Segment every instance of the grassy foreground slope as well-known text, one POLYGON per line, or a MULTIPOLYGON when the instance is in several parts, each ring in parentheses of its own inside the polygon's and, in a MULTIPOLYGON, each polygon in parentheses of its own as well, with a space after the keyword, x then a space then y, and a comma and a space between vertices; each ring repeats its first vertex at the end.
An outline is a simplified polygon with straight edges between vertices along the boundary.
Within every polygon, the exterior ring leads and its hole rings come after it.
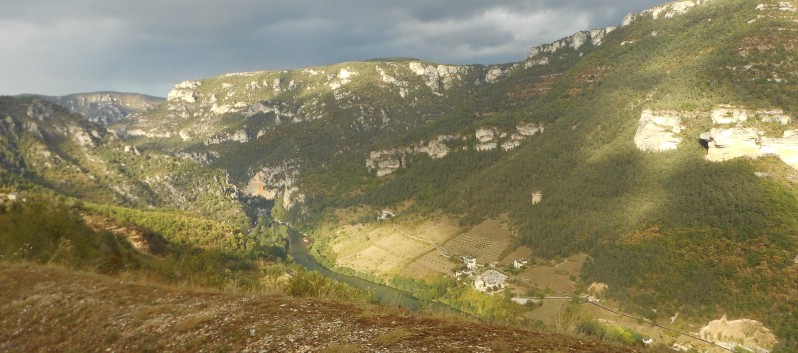
POLYGON ((523 351, 530 352, 634 352, 631 348, 570 336, 497 326, 455 318, 421 316, 370 306, 315 299, 299 299, 276 295, 254 296, 243 293, 225 293, 201 289, 181 288, 123 281, 93 274, 74 272, 52 267, 0 264, 0 299, 0 350, 7 352, 26 352, 43 350, 74 351, 169 351, 173 352, 218 351, 305 351, 338 352, 380 351, 491 352, 523 351))

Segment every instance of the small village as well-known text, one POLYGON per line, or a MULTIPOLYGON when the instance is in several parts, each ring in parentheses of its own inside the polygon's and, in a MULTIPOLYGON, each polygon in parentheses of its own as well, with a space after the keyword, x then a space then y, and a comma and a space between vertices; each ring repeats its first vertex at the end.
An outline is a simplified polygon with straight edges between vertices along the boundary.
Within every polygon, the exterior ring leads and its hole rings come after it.
MULTIPOLYGON (((466 268, 462 270, 458 270, 453 274, 458 280, 467 278, 471 279, 471 285, 477 290, 487 293, 493 293, 502 290, 506 287, 506 281, 510 277, 496 270, 498 263, 494 263, 488 264, 489 269, 482 271, 480 267, 484 268, 484 265, 479 265, 473 256, 467 255, 461 257, 466 268)), ((514 269, 521 269, 528 265, 528 260, 524 259, 516 259, 512 265, 514 269)))

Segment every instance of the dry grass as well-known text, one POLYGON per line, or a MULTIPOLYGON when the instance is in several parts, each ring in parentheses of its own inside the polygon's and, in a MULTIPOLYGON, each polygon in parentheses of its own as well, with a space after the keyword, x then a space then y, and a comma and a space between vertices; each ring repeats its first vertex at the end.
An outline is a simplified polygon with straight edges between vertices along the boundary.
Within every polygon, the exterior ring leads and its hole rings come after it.
POLYGON ((441 244, 456 234, 459 229, 455 222, 445 217, 441 217, 417 222, 387 222, 365 225, 360 224, 339 226, 334 229, 325 231, 333 238, 331 248, 337 255, 336 261, 338 266, 348 267, 364 273, 372 273, 385 275, 396 274, 421 278, 436 272, 448 272, 452 265, 429 258, 420 263, 410 266, 417 261, 425 257, 428 253, 436 251, 436 247, 431 244, 441 244))
POLYGON ((401 342, 406 341, 412 336, 414 335, 414 333, 404 328, 396 328, 389 331, 385 333, 381 334, 375 338, 375 343, 376 343, 382 346, 389 347, 393 346, 401 342))
POLYGON ((519 275, 520 282, 541 288, 549 288, 558 294, 569 295, 575 290, 575 283, 572 278, 578 276, 584 263, 587 258, 587 254, 579 254, 567 258, 560 262, 555 264, 548 263, 540 265, 535 265, 526 270, 519 275))
POLYGON ((339 226, 335 229, 326 231, 333 239, 331 247, 337 255, 336 264, 343 267, 348 267, 364 273, 371 273, 379 275, 399 275, 418 278, 425 278, 436 273, 448 273, 459 264, 442 256, 441 246, 455 255, 473 255, 483 264, 500 260, 503 254, 508 252, 512 241, 512 234, 497 220, 488 220, 464 232, 454 221, 446 217, 436 217, 417 221, 394 221, 365 225, 360 224, 339 226))
POLYGON ((199 315, 201 316, 190 317, 176 323, 173 327, 174 330, 179 332, 192 330, 197 328, 202 325, 211 321, 214 320, 214 316, 204 315, 199 315))
POLYGON ((0 264, 0 352, 31 352, 42 351, 87 352, 102 350, 126 352, 165 351, 175 352, 218 351, 311 351, 342 352, 373 351, 429 352, 454 351, 493 352, 497 351, 580 352, 632 352, 632 349, 573 337, 480 323, 459 317, 414 315, 399 310, 314 299, 298 299, 268 295, 261 296, 233 294, 127 282, 112 278, 49 267, 0 264))

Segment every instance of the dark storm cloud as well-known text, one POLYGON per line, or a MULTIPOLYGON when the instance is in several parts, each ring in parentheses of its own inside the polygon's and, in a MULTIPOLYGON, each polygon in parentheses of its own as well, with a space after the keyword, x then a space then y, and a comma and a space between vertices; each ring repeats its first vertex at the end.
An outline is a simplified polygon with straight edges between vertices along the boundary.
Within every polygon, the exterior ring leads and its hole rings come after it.
POLYGON ((0 44, 4 48, 0 56, 0 95, 27 92, 51 94, 110 89, 165 95, 171 85, 181 80, 205 77, 228 72, 302 67, 352 60, 397 56, 414 57, 436 62, 489 64, 522 60, 525 52, 532 46, 555 40, 581 30, 618 24, 626 12, 636 12, 656 4, 661 0, 630 1, 548 0, 521 1, 447 0, 408 0, 400 2, 365 0, 322 1, 318 0, 244 0, 225 2, 201 0, 135 0, 119 1, 97 0, 28 0, 24 1, 0 0, 0 44))

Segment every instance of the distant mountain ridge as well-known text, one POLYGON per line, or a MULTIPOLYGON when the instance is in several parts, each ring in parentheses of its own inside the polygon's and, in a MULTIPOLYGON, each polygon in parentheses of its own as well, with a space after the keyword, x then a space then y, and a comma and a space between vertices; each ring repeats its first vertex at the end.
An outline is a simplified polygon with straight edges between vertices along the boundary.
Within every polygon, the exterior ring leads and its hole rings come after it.
POLYGON ((102 91, 98 92, 82 93, 71 94, 63 96, 41 96, 41 97, 64 107, 73 113, 80 114, 90 121, 106 125, 129 117, 134 114, 139 113, 151 108, 164 101, 164 98, 151 96, 142 94, 107 91, 102 91))

